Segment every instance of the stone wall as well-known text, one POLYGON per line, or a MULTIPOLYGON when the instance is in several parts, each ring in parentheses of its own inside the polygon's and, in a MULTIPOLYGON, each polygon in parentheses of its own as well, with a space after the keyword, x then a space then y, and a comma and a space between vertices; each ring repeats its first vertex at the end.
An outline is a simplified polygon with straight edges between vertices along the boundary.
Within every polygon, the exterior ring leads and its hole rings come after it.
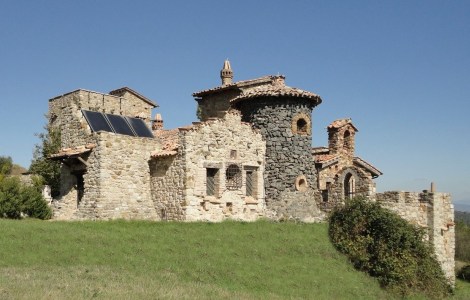
POLYGON ((251 125, 242 123, 240 115, 235 112, 230 112, 220 119, 214 119, 188 127, 179 129, 179 147, 176 154, 154 158, 151 163, 152 191, 157 206, 163 219, 172 220, 199 221, 212 221, 217 222, 226 219, 233 219, 249 221, 255 220, 264 214, 264 186, 263 181, 265 144, 260 133, 252 129, 251 125), (239 171, 239 185, 235 188, 228 188, 227 180, 227 169, 232 165, 236 165, 239 171), (217 171, 214 177, 214 192, 212 196, 207 194, 208 169, 217 171), (251 173, 253 186, 251 195, 247 195, 247 173, 251 173))
POLYGON ((409 222, 425 229, 428 237, 434 248, 437 258, 441 265, 445 275, 453 285, 455 282, 455 272, 454 274, 455 264, 454 260, 455 252, 455 240, 454 209, 450 195, 445 193, 431 193, 425 192, 421 193, 399 192, 376 193, 376 200, 380 205, 393 211, 409 222))
POLYGON ((348 174, 354 179, 354 189, 353 194, 349 195, 352 197, 359 196, 364 196, 369 199, 374 199, 375 195, 375 184, 370 173, 358 167, 351 164, 342 165, 341 161, 318 171, 318 186, 321 191, 327 191, 328 195, 324 197, 321 206, 327 211, 331 210, 335 206, 343 204, 345 198, 350 197, 345 194, 345 179, 348 174))
POLYGON ((264 203, 264 184, 262 175, 264 171, 265 144, 260 133, 252 129, 251 124, 241 123, 241 116, 236 112, 226 113, 223 119, 212 120, 196 125, 190 130, 184 132, 182 144, 184 146, 186 171, 184 175, 186 179, 186 187, 185 192, 187 204, 186 219, 192 221, 198 220, 221 221, 225 219, 254 220, 263 215, 264 203), (227 168, 231 165, 235 165, 240 169, 240 188, 232 189, 227 188, 227 168), (207 182, 207 168, 213 168, 218 169, 215 195, 211 196, 206 194, 207 182), (247 172, 253 172, 253 196, 247 196, 246 192, 247 172))
POLYGON ((152 198, 158 214, 162 220, 185 220, 185 212, 183 209, 185 200, 184 195, 184 169, 185 171, 184 160, 180 150, 178 155, 174 155, 155 158, 150 161, 150 169, 152 198))
POLYGON ((315 168, 312 161, 311 146, 311 130, 304 134, 300 134, 293 132, 292 121, 296 116, 301 115, 311 116, 312 109, 312 105, 310 101, 301 99, 277 98, 266 97, 242 102, 238 104, 240 110, 242 114, 243 121, 252 123, 254 127, 259 129, 266 141, 266 162, 265 181, 266 201, 268 207, 272 206, 276 201, 280 201, 279 195, 285 191, 296 192, 295 184, 298 177, 303 175, 306 179, 306 185, 311 188, 316 188, 316 181, 315 168))
POLYGON ((230 100, 234 98, 240 94, 240 91, 236 90, 228 90, 223 92, 204 96, 204 97, 198 100, 198 108, 200 115, 202 121, 206 121, 210 118, 222 118, 225 114, 230 108, 230 100))
POLYGON ((61 183, 61 198, 54 202, 54 218, 59 219, 144 219, 159 220, 158 215, 151 197, 150 184, 149 157, 152 151, 160 147, 158 140, 150 138, 133 137, 106 132, 98 132, 91 135, 96 146, 89 155, 82 157, 86 164, 75 159, 68 159, 62 166, 61 183), (82 175, 84 188, 82 197, 79 196, 79 179, 82 175))

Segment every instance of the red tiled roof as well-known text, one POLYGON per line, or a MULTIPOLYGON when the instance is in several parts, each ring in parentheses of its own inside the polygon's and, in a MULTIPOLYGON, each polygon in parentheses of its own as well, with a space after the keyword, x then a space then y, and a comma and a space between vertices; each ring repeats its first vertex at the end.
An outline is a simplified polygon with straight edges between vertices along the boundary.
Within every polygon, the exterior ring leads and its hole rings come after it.
POLYGON ((383 173, 375 167, 369 163, 362 159, 358 157, 354 157, 353 160, 353 162, 363 167, 373 174, 374 175, 378 177, 378 176, 383 175, 383 173))
POLYGON ((315 157, 314 159, 316 163, 323 163, 331 161, 337 158, 338 158, 338 156, 334 154, 323 154, 321 155, 315 155, 315 157))
POLYGON ((165 157, 172 156, 177 154, 177 151, 158 150, 155 151, 151 153, 151 157, 155 157, 153 158, 160 157, 165 157))
POLYGON ((280 77, 278 78, 285 78, 285 77, 281 75, 277 76, 264 76, 259 78, 241 81, 235 82, 227 85, 223 85, 208 89, 199 91, 194 93, 193 94, 194 97, 199 97, 216 92, 231 89, 242 87, 245 87, 251 85, 258 85, 272 82, 274 78, 280 77))
POLYGON ((62 149, 57 153, 50 155, 49 158, 53 160, 64 158, 75 157, 79 156, 84 153, 91 152, 94 147, 95 149, 96 145, 94 144, 86 144, 88 145, 73 147, 75 148, 64 148, 62 149))
POLYGON ((160 139, 161 143, 161 150, 152 151, 151 156, 154 157, 162 157, 167 156, 176 155, 179 147, 179 129, 174 129, 170 130, 157 130, 153 132, 156 138, 160 139))
POLYGON ((344 119, 339 119, 334 121, 329 125, 328 125, 327 129, 337 129, 342 127, 348 124, 349 124, 353 127, 355 131, 359 131, 358 130, 352 123, 352 122, 351 118, 346 118, 344 119))
POLYGON ((314 102, 314 105, 318 105, 322 102, 321 98, 317 95, 313 93, 296 88, 291 87, 280 84, 273 84, 271 85, 265 85, 245 90, 241 94, 230 101, 231 104, 237 103, 244 100, 251 99, 259 97, 290 97, 303 98, 311 100, 314 102))
POLYGON ((328 154, 329 152, 329 148, 327 147, 312 147, 312 154, 316 155, 321 154, 328 154))

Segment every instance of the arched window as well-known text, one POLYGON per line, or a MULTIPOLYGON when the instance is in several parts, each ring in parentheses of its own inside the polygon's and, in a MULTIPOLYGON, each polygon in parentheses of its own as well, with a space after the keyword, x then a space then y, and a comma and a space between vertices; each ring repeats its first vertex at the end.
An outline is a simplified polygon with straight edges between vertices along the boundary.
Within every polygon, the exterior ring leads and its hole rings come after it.
POLYGON ((305 135, 309 135, 311 130, 311 125, 310 118, 307 114, 301 113, 297 115, 292 119, 292 125, 291 123, 292 128, 292 132, 295 134, 305 135))
POLYGON ((296 179, 295 183, 295 187, 297 191, 304 192, 306 191, 308 187, 307 178, 303 175, 299 175, 296 179))
POLYGON ((344 132, 343 139, 343 149, 349 152, 351 152, 353 147, 352 142, 352 136, 349 130, 347 130, 344 132))
POLYGON ((240 169, 238 165, 234 164, 232 164, 227 167, 226 172, 226 188, 229 190, 236 190, 241 188, 242 184, 242 174, 240 169))
POLYGON ((306 120, 302 118, 301 118, 297 120, 297 132, 300 133, 307 133, 308 126, 307 126, 308 124, 306 120))
POLYGON ((350 173, 348 173, 345 177, 343 185, 344 187, 344 198, 347 199, 351 199, 354 197, 355 191, 355 180, 352 174, 350 173))

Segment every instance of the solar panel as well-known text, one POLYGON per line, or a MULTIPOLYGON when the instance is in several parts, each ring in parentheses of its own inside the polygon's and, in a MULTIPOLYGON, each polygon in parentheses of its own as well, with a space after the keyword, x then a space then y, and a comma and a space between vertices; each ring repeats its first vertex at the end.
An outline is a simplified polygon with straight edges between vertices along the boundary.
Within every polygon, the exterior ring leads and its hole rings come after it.
POLYGON ((154 137, 151 131, 142 119, 133 118, 129 117, 125 117, 120 115, 107 114, 93 111, 81 110, 91 128, 93 132, 102 131, 112 132, 125 135, 143 137, 148 137, 152 138, 154 137))
POLYGON ((93 132, 102 131, 113 132, 112 128, 111 127, 103 114, 99 112, 97 112, 82 110, 82 112, 91 128, 93 132))
POLYGON ((106 116, 111 124, 113 128, 115 133, 133 136, 135 136, 134 132, 133 131, 130 127, 125 118, 119 115, 106 114, 106 116))
POLYGON ((142 119, 133 118, 129 117, 126 117, 127 120, 133 129, 137 136, 142 137, 148 137, 152 138, 154 137, 151 131, 142 119))

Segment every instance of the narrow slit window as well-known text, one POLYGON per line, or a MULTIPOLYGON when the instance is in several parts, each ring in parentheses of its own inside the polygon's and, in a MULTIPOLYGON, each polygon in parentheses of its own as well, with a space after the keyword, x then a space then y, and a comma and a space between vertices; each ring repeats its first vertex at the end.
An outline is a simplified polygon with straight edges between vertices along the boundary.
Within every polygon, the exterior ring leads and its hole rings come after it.
POLYGON ((256 193, 256 183, 257 185, 256 176, 256 170, 246 170, 246 192, 245 194, 246 196, 255 197, 256 193))
POLYGON ((207 168, 206 171, 206 195, 209 196, 214 196, 216 195, 217 187, 217 182, 216 178, 217 178, 218 169, 214 168, 207 168))

